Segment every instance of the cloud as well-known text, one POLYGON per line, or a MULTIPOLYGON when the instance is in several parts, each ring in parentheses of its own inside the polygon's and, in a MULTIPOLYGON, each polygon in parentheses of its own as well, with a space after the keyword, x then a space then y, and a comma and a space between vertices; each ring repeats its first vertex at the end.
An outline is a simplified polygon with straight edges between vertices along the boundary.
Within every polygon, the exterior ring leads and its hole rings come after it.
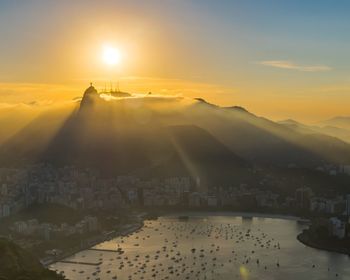
MULTIPOLYGON (((149 100, 155 101, 156 98, 168 101, 171 99, 192 98, 202 97, 207 100, 211 101, 215 100, 215 103, 221 103, 230 104, 232 101, 232 96, 238 92, 239 89, 217 84, 180 79, 171 78, 140 76, 125 76, 119 78, 119 86, 121 90, 132 94, 132 98, 145 97, 149 100), (153 94, 148 95, 149 91, 153 94)), ((29 107, 38 107, 38 105, 53 105, 65 103, 72 103, 76 104, 81 98, 85 89, 89 86, 89 82, 93 80, 95 88, 99 91, 103 91, 105 87, 105 80, 99 80, 97 76, 96 79, 82 79, 71 84, 21 83, 0 83, 0 103, 19 104, 24 104, 29 107)), ((102 98, 111 100, 110 96, 102 96, 102 98)), ((116 80, 112 85, 116 87, 116 80)))
POLYGON ((18 104, 22 103, 31 106, 47 106, 52 105, 58 103, 64 103, 69 101, 83 90, 69 85, 55 84, 33 83, 0 83, 0 97, 1 103, 18 104))
POLYGON ((106 101, 118 100, 133 99, 151 99, 159 101, 162 100, 170 101, 173 100, 179 100, 185 98, 180 94, 176 94, 172 95, 166 94, 160 94, 156 93, 156 94, 150 92, 145 94, 139 93, 134 93, 130 96, 124 97, 115 97, 108 94, 100 94, 100 98, 104 99, 106 101))
POLYGON ((269 60, 265 61, 260 61, 259 64, 272 67, 290 70, 294 70, 304 72, 323 72, 332 70, 332 68, 328 66, 324 65, 303 65, 295 63, 291 61, 281 60, 269 60))

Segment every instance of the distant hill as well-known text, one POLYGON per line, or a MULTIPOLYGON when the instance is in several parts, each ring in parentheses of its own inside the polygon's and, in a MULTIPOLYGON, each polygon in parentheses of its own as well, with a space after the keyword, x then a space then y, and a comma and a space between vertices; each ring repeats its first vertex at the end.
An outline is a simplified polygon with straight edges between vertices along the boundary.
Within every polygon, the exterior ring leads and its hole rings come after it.
POLYGON ((287 166, 291 164, 303 167, 313 167, 325 163, 346 163, 350 162, 350 145, 334 137, 319 133, 310 134, 306 134, 286 126, 255 115, 245 110, 222 108, 218 106, 214 107, 202 101, 198 101, 191 106, 187 107, 186 114, 186 118, 189 122, 205 129, 227 146, 235 153, 244 159, 253 163, 258 164, 276 166, 287 166))
POLYGON ((288 119, 286 120, 278 121, 278 123, 283 125, 300 133, 305 134, 312 134, 317 132, 317 129, 320 127, 314 126, 310 126, 294 120, 292 119, 288 119))
POLYGON ((0 280, 14 280, 18 279, 33 280, 56 280, 65 279, 65 278, 45 268, 37 261, 35 257, 12 242, 4 238, 0 238, 0 280))
POLYGON ((323 126, 330 126, 347 129, 350 130, 350 116, 338 116, 321 122, 319 124, 323 126))
POLYGON ((307 134, 322 134, 335 137, 348 143, 350 143, 350 129, 342 128, 340 127, 327 125, 320 123, 317 125, 308 125, 292 120, 284 120, 284 121, 277 122, 281 124, 282 124, 300 133, 307 134))

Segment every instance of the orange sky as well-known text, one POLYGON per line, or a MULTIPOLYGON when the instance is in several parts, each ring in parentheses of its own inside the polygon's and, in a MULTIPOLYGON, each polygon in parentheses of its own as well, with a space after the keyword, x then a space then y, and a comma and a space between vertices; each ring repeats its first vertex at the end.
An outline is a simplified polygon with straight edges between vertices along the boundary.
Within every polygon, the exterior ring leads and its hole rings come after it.
POLYGON ((209 1, 150 1, 146 4, 138 0, 126 1, 50 1, 30 0, 0 3, 0 100, 1 106, 13 106, 20 103, 38 106, 47 106, 59 102, 69 102, 74 98, 80 96, 91 80, 98 87, 103 88, 105 83, 119 81, 122 90, 133 92, 152 92, 164 94, 179 94, 189 98, 201 97, 212 103, 228 106, 239 105, 256 114, 277 120, 289 118, 310 122, 326 119, 338 115, 349 115, 350 95, 350 73, 345 59, 350 41, 343 37, 348 16, 340 10, 335 10, 331 7, 323 7, 320 1, 318 14, 306 12, 312 7, 301 1, 293 1, 289 4, 274 4, 268 0, 264 5, 254 0, 254 7, 240 1, 222 1, 221 6, 209 1), (120 64, 112 67, 102 62, 101 51, 106 43, 120 50, 122 58, 120 64))

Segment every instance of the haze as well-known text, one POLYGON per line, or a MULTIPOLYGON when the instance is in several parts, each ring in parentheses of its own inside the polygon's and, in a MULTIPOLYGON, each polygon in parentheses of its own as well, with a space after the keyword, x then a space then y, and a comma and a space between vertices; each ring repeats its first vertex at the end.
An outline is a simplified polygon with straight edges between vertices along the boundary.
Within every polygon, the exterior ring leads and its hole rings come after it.
POLYGON ((119 81, 120 89, 131 92, 152 92, 164 95, 181 95, 188 98, 201 97, 212 103, 224 106, 240 105, 257 114, 276 120, 291 118, 311 123, 342 115, 348 115, 350 81, 347 59, 350 39, 347 35, 350 22, 348 14, 350 4, 346 1, 309 1, 194 1, 65 1, 0 1, 0 98, 2 110, 20 104, 28 106, 49 106, 69 102, 79 95, 91 80, 99 88, 103 88, 106 83, 119 81), (122 57, 121 63, 111 67, 101 61, 101 49, 105 43, 117 48, 122 57))

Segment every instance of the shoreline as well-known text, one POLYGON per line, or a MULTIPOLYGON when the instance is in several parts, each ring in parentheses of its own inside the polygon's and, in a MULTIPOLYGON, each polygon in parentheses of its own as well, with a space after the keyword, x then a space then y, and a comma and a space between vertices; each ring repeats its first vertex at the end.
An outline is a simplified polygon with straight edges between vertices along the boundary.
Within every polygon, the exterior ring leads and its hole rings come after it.
POLYGON ((303 219, 300 217, 291 215, 277 214, 268 213, 250 212, 239 212, 233 211, 235 212, 228 211, 216 212, 218 211, 213 212, 209 211, 175 211, 177 212, 169 213, 165 214, 158 217, 175 217, 180 216, 186 214, 186 216, 192 217, 211 216, 229 216, 233 217, 252 218, 265 218, 278 219, 293 220, 297 221, 303 219))
MULTIPOLYGON (((279 214, 266 213, 250 212, 236 212, 224 211, 220 212, 214 211, 175 211, 170 213, 163 213, 159 215, 155 215, 157 219, 162 217, 167 218, 177 218, 182 215, 197 218, 195 217, 218 216, 236 217, 247 218, 261 218, 278 219, 298 221, 304 219, 298 216, 279 214)), ((45 267, 49 267, 53 263, 59 262, 76 254, 85 250, 92 248, 97 245, 104 242, 121 236, 125 236, 135 232, 139 230, 144 226, 144 222, 147 218, 139 216, 140 221, 135 225, 117 232, 108 233, 100 239, 77 250, 70 252, 59 257, 44 264, 45 267)), ((297 234, 298 241, 305 245, 315 249, 324 250, 331 252, 339 253, 344 254, 349 254, 350 252, 345 252, 341 250, 336 251, 307 241, 306 238, 302 237, 303 233, 297 234)))
POLYGON ((322 244, 320 244, 314 241, 311 241, 310 238, 307 233, 303 232, 297 235, 297 240, 306 246, 307 246, 314 249, 330 252, 335 253, 347 255, 350 257, 350 249, 340 248, 332 248, 322 244))
POLYGON ((109 240, 119 237, 124 236, 126 236, 137 231, 143 227, 144 225, 144 219, 142 219, 142 220, 130 227, 120 231, 111 232, 103 234, 99 237, 102 239, 97 238, 96 241, 89 244, 71 252, 68 252, 58 257, 53 260, 48 261, 44 263, 42 261, 43 266, 47 268, 51 265, 58 262, 62 261, 76 254, 85 250, 87 250, 96 246, 97 245, 109 240))
MULTIPOLYGON (((265 218, 278 219, 293 220, 297 221, 302 218, 296 216, 276 214, 260 213, 256 212, 236 212, 224 211, 220 212, 202 211, 176 211, 172 213, 166 213, 158 215, 157 214, 157 218, 163 217, 170 218, 178 218, 178 216, 185 214, 190 217, 220 216, 236 217, 249 218, 265 218)), ((71 252, 64 254, 53 260, 51 260, 43 264, 46 268, 47 267, 54 263, 59 262, 76 254, 85 250, 87 250, 99 244, 117 237, 124 236, 128 235, 140 229, 144 226, 144 222, 147 218, 145 219, 139 216, 140 220, 138 224, 130 227, 118 232, 109 233, 105 233, 107 236, 100 236, 101 239, 97 239, 96 241, 89 244, 71 252)))

